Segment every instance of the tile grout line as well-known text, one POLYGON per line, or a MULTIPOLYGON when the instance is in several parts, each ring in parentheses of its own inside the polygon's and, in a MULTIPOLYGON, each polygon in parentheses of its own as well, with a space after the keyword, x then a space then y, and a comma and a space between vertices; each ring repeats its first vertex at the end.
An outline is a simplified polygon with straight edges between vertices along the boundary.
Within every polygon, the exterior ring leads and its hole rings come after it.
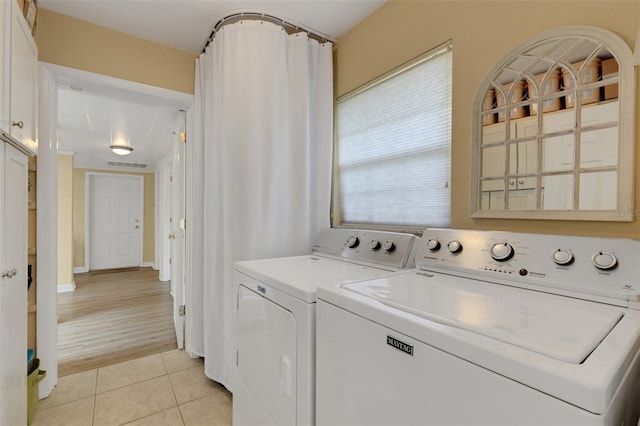
POLYGON ((92 426, 95 426, 96 407, 97 401, 97 391, 99 372, 99 368, 96 369, 95 378, 95 383, 93 395, 93 403, 92 416, 92 420, 91 422, 92 426))
MULTIPOLYGON (((165 373, 157 376, 149 377, 143 380, 118 386, 112 389, 109 389, 105 391, 98 392, 97 388, 98 386, 98 382, 96 379, 96 396, 109 392, 127 387, 139 383, 143 383, 163 376, 169 373, 165 373)), ((157 353, 156 355, 152 355, 132 360, 122 362, 125 363, 149 357, 153 357, 157 355, 162 355, 157 353)), ((98 370, 111 367, 113 366, 107 366, 105 367, 100 367, 98 370)), ((163 360, 163 366, 165 367, 165 371, 168 371, 165 365, 163 360)), ((112 364, 115 365, 120 365, 118 364, 112 364)))
MULTIPOLYGON (((179 408, 175 394, 168 372, 167 373, 151 378, 124 386, 118 388, 103 392, 100 394, 104 394, 113 391, 123 389, 127 387, 134 386, 143 383, 158 379, 162 377, 166 376, 169 381, 176 404, 175 406, 170 407, 159 410, 137 418, 128 420, 124 423, 118 424, 120 426, 135 422, 144 418, 149 417, 170 409, 175 408, 179 408)), ((93 426, 95 426, 95 417, 94 419, 93 426)))
MULTIPOLYGON (((174 399, 176 403, 175 408, 178 408, 179 412, 179 405, 177 400, 177 396, 175 394, 175 390, 169 374, 169 370, 165 361, 165 359, 162 353, 160 353, 161 360, 165 369, 165 373, 156 377, 136 383, 142 383, 151 380, 157 379, 167 375, 167 380, 169 381, 174 399)), ((170 407, 145 415, 145 416, 128 421, 125 424, 131 423, 172 409, 175 407, 170 407)), ((126 386, 131 386, 131 384, 126 386)), ((122 387, 118 389, 122 389, 122 387)), ((181 418, 182 416, 180 412, 181 418)))

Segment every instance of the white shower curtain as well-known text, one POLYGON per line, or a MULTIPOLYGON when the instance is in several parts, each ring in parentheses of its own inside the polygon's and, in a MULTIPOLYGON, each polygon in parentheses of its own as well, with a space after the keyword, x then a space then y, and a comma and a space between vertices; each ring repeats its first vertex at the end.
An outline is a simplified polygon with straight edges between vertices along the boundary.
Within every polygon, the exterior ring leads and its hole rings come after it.
POLYGON ((332 138, 332 47, 330 43, 320 44, 303 34, 289 35, 280 26, 262 21, 244 21, 224 26, 197 61, 192 156, 191 187, 194 203, 187 208, 202 209, 203 215, 195 211, 189 224, 192 252, 188 254, 192 273, 188 288, 187 348, 191 353, 205 356, 205 374, 233 390, 232 365, 235 361, 232 281, 233 261, 285 256, 309 253, 318 229, 329 225, 332 138))

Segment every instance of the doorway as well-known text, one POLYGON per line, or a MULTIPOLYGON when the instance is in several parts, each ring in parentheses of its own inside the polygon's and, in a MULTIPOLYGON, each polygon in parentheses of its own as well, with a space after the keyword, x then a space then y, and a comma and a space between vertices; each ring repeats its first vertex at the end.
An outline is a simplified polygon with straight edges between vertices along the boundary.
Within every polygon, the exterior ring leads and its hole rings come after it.
MULTIPOLYGON (((41 108, 39 116, 39 129, 49 129, 50 133, 46 133, 46 141, 62 141, 61 132, 65 128, 59 124, 59 97, 60 89, 73 90, 84 87, 85 93, 96 93, 111 96, 122 96, 123 99, 160 104, 181 112, 182 122, 190 113, 193 96, 155 87, 50 64, 40 63, 39 74, 41 108)), ((57 382, 58 351, 56 342, 58 333, 57 310, 57 275, 56 256, 40 256, 38 260, 38 277, 37 346, 39 357, 48 370, 47 377, 40 384, 40 398, 48 396, 57 382)), ((38 181, 39 212, 48 212, 48 216, 43 215, 38 217, 38 225, 42 232, 38 232, 38 247, 51 248, 48 253, 56 253, 57 237, 55 230, 57 215, 49 213, 57 211, 57 160, 59 145, 52 143, 42 143, 39 147, 38 165, 40 175, 48 177, 42 182, 38 181)), ((153 246, 143 248, 144 253, 152 252, 150 260, 146 254, 138 264, 156 269, 161 259, 153 255, 153 246)), ((158 171, 155 165, 136 161, 135 163, 121 162, 126 167, 146 168, 150 174, 158 171)), ((157 138, 152 138, 147 141, 153 154, 162 157, 166 151, 158 149, 157 138)), ((74 268, 75 272, 88 273, 89 268, 95 268, 86 254, 80 268, 74 268)), ((113 115, 121 121, 132 120, 147 109, 141 107, 134 112, 125 116, 126 120, 122 120, 122 114, 113 115)), ((173 145, 178 145, 178 131, 164 133, 173 138, 173 145)), ((173 124, 172 120, 168 120, 158 117, 154 122, 173 124)), ((148 230, 154 230, 153 220, 146 219, 148 230)), ((155 233, 155 245, 160 244, 161 236, 155 233)), ((103 167, 78 166, 85 169, 103 169, 103 167)), ((143 151, 143 145, 138 145, 135 152, 139 153, 143 151)), ((80 252, 85 253, 89 240, 80 252)), ((138 229, 142 231, 144 225, 141 221, 138 229)), ((169 306, 169 316, 174 314, 169 306)), ((177 310, 174 301, 173 311, 177 310)), ((85 215, 85 224, 89 218, 85 215)))

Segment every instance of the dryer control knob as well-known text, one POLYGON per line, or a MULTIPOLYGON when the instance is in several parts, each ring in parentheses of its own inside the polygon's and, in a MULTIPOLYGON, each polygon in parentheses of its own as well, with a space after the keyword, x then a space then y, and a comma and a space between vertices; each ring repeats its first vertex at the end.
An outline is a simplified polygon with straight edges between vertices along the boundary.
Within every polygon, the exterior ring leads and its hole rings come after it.
POLYGON ((615 268, 618 264, 616 256, 614 254, 607 252, 596 252, 592 257, 592 262, 595 267, 602 270, 609 270, 615 268))
POLYGON ((394 245, 393 241, 387 240, 383 245, 383 250, 388 251, 386 252, 391 252, 395 250, 395 243, 394 245))
POLYGON ((499 261, 506 261, 512 258, 515 253, 512 245, 506 242, 497 243, 493 244, 490 250, 490 255, 494 260, 499 261))
POLYGON ((427 241, 426 246, 429 250, 433 251, 437 251, 441 247, 440 243, 437 239, 433 238, 427 241))
POLYGON ((374 250, 378 250, 381 246, 381 244, 379 240, 372 240, 369 244, 370 249, 374 250))
POLYGON ((461 244, 458 240, 453 240, 449 242, 447 246, 448 250, 452 253, 457 253, 463 250, 461 249, 463 248, 461 244))
POLYGON ((558 249, 552 253, 552 258, 553 262, 559 265, 567 265, 571 264, 574 260, 573 254, 567 249, 558 249))
POLYGON ((358 246, 359 242, 359 238, 356 236, 351 236, 346 242, 347 247, 350 248, 354 248, 358 246))

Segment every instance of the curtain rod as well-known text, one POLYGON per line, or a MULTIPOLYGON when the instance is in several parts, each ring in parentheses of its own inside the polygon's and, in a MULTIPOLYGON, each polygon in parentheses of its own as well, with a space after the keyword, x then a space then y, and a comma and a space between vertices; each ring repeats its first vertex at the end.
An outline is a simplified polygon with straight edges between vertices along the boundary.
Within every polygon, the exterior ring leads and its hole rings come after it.
POLYGON ((205 53, 206 49, 214 39, 215 33, 221 29, 225 25, 243 20, 243 19, 258 20, 262 20, 276 24, 281 26, 287 30, 294 30, 291 32, 305 32, 310 37, 322 43, 329 42, 336 42, 333 38, 323 34, 315 32, 300 25, 291 23, 281 18, 259 12, 239 12, 224 17, 216 23, 201 53, 205 53))

